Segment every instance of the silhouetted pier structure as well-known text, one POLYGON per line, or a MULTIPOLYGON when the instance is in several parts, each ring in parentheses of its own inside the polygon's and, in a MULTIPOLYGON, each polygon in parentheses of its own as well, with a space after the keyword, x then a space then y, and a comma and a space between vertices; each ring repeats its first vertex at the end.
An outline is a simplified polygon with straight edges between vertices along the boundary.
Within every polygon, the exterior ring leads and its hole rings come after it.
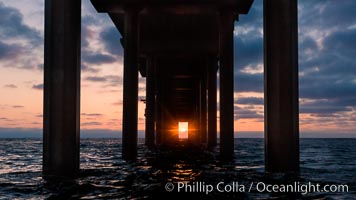
MULTIPOLYGON (((238 19, 240 14, 247 14, 254 0, 91 0, 98 12, 107 12, 123 37, 120 44, 124 47, 123 120, 123 140, 122 154, 125 159, 135 159, 137 151, 138 73, 146 78, 146 144, 150 146, 160 144, 169 145, 178 141, 178 121, 189 122, 189 142, 195 144, 205 144, 212 146, 217 145, 217 74, 219 70, 220 152, 222 158, 229 159, 233 157, 234 149, 234 22, 238 19)), ((80 97, 80 46, 81 2, 77 0, 46 0, 45 17, 45 66, 44 95, 44 174, 70 176, 77 174, 79 167, 80 97)), ((265 118, 266 170, 271 171, 297 171, 299 167, 298 93, 297 0, 264 0, 265 78, 265 118)))

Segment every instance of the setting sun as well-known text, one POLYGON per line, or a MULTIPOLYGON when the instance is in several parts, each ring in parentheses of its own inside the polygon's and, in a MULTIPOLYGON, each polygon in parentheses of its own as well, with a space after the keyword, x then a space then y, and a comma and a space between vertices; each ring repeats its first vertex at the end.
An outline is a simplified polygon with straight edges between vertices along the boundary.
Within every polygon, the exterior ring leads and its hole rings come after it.
POLYGON ((178 125, 179 135, 179 139, 187 139, 188 137, 188 122, 179 122, 178 125))

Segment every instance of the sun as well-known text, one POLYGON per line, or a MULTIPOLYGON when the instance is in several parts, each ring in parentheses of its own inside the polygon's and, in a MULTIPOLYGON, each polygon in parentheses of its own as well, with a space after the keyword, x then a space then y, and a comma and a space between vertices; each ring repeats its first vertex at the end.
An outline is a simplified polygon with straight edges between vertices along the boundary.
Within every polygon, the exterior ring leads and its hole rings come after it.
POLYGON ((178 125, 179 138, 181 139, 185 139, 188 138, 188 122, 179 122, 178 125))

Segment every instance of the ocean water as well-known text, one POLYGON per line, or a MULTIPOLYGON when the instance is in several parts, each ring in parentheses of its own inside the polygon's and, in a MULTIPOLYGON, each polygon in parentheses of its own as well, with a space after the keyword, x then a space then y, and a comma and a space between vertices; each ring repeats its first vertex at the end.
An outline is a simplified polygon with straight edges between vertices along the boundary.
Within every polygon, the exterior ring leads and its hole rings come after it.
POLYGON ((81 171, 79 177, 74 180, 44 180, 41 173, 42 151, 42 141, 38 139, 0 139, 0 199, 157 199, 174 198, 227 199, 233 198, 240 199, 356 199, 356 139, 301 139, 301 172, 297 177, 284 174, 272 174, 264 172, 264 148, 263 139, 235 139, 235 160, 231 162, 219 162, 217 148, 209 151, 199 149, 187 150, 183 148, 167 149, 147 149, 143 144, 139 144, 137 162, 127 162, 121 159, 121 145, 119 139, 81 139, 81 171), (177 192, 178 182, 194 185, 195 183, 215 185, 220 182, 229 185, 235 183, 248 187, 250 183, 283 184, 294 182, 328 185, 348 184, 348 192, 334 192, 290 193, 260 192, 253 186, 251 192, 220 192, 215 190, 208 194, 201 192, 177 192), (172 192, 167 192, 164 187, 169 181, 177 188, 172 192))

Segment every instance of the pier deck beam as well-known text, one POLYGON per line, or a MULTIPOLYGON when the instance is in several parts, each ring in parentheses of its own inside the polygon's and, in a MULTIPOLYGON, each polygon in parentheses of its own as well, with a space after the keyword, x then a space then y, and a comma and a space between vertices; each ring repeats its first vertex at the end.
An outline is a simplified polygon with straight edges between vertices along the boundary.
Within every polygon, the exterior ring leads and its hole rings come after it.
POLYGON ((264 44, 265 63, 264 67, 265 77, 265 152, 266 170, 272 172, 286 172, 299 170, 299 148, 298 91, 298 38, 297 15, 297 0, 264 0, 264 44))
POLYGON ((43 171, 44 175, 49 175, 71 177, 75 176, 79 171, 79 146, 80 124, 80 38, 81 16, 81 0, 45 0, 45 31, 44 74, 44 94, 43 151, 43 171))
POLYGON ((233 50, 233 42, 234 16, 233 12, 225 11, 220 11, 220 22, 219 29, 220 45, 219 49, 220 61, 220 154, 223 159, 229 159, 233 158, 234 146, 234 99, 233 95, 234 91, 234 83, 233 50))
POLYGON ((137 155, 137 133, 138 99, 138 15, 136 9, 127 9, 125 13, 124 30, 124 66, 123 89, 123 110, 122 141, 122 155, 124 159, 129 160, 135 159, 137 155))

